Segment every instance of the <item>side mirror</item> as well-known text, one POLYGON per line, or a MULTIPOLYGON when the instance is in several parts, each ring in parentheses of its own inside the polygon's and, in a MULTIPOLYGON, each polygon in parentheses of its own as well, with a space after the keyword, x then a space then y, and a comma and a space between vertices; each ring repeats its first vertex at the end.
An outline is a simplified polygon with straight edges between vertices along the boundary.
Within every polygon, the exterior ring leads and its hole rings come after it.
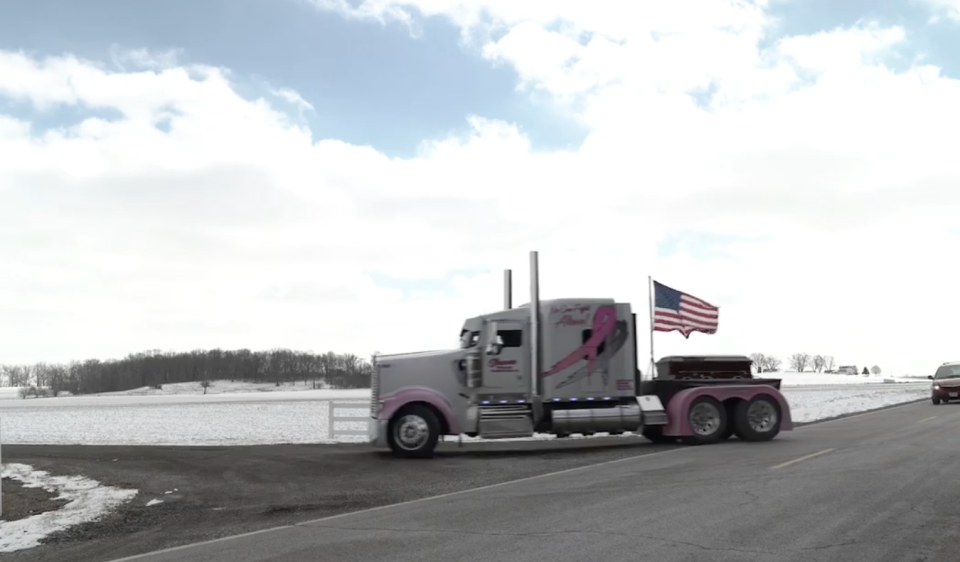
POLYGON ((931 375, 927 377, 929 380, 933 380, 935 378, 933 377, 935 376, 931 375))
POLYGON ((502 344, 498 340, 498 323, 495 321, 491 321, 486 324, 486 336, 485 340, 487 343, 485 350, 486 355, 496 356, 500 354, 502 350, 502 344))

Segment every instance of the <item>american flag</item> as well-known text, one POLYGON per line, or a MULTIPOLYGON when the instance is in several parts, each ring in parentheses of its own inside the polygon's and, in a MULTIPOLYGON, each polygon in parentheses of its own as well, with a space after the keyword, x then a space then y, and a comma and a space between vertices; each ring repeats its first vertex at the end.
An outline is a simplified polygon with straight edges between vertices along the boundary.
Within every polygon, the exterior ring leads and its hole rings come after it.
POLYGON ((654 281, 654 331, 668 332, 673 331, 679 331, 688 339, 691 332, 700 332, 708 334, 716 333, 718 326, 719 308, 712 305, 702 300, 654 281))

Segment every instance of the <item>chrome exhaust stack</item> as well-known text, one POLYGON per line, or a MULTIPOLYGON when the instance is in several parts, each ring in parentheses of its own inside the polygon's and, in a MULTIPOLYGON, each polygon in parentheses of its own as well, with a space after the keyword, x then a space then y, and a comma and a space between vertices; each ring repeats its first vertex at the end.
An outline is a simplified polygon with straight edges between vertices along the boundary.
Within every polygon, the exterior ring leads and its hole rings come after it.
POLYGON ((534 424, 538 423, 542 416, 542 405, 539 384, 541 369, 540 361, 541 357, 541 332, 539 286, 538 251, 530 251, 530 313, 531 331, 530 344, 531 362, 530 399, 534 409, 534 424))

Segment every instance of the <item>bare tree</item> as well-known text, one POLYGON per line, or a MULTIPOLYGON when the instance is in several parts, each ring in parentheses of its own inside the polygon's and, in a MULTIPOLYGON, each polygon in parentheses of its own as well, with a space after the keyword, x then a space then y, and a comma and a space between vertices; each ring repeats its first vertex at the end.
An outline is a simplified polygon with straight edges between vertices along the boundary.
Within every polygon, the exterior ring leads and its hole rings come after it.
POLYGON ((830 371, 834 370, 835 366, 835 358, 832 356, 827 355, 824 359, 825 361, 824 365, 827 370, 830 371))
POLYGON ((811 358, 812 363, 812 367, 815 372, 822 372, 824 368, 826 361, 824 355, 817 354, 811 358))
POLYGON ((778 358, 774 356, 761 353, 754 353, 750 355, 750 357, 756 367, 758 372, 775 372, 779 371, 782 365, 782 361, 778 358))
POLYGON ((879 366, 875 365, 873 366, 872 366, 870 370, 872 374, 877 375, 881 374, 881 369, 879 366))
POLYGON ((795 353, 789 357, 789 367, 796 372, 803 373, 810 363, 810 355, 807 353, 795 353))
POLYGON ((766 357, 766 363, 765 372, 779 372, 782 366, 782 362, 780 358, 771 355, 766 357))

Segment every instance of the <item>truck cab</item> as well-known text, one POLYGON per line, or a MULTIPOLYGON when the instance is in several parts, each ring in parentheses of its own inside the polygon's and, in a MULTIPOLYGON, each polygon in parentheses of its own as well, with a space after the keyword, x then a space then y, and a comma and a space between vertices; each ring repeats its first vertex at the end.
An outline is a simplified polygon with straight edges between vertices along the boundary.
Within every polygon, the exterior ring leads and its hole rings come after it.
MULTIPOLYGON (((531 320, 530 304, 466 320, 460 332, 458 349, 374 357, 372 441, 407 457, 408 449, 422 446, 423 432, 482 437, 488 439, 530 437, 537 431, 558 430, 560 435, 606 431, 620 432, 639 429, 642 413, 635 396, 640 374, 636 367, 636 347, 628 343, 629 319, 633 318, 629 304, 617 304, 611 299, 559 299, 539 303, 539 316, 543 318, 542 337, 534 337, 539 323, 531 320), (402 407, 415 413, 402 412, 397 423, 390 422, 402 407), (543 368, 533 366, 542 361, 543 368)), ((647 405, 651 417, 663 407, 653 403, 647 405)))

